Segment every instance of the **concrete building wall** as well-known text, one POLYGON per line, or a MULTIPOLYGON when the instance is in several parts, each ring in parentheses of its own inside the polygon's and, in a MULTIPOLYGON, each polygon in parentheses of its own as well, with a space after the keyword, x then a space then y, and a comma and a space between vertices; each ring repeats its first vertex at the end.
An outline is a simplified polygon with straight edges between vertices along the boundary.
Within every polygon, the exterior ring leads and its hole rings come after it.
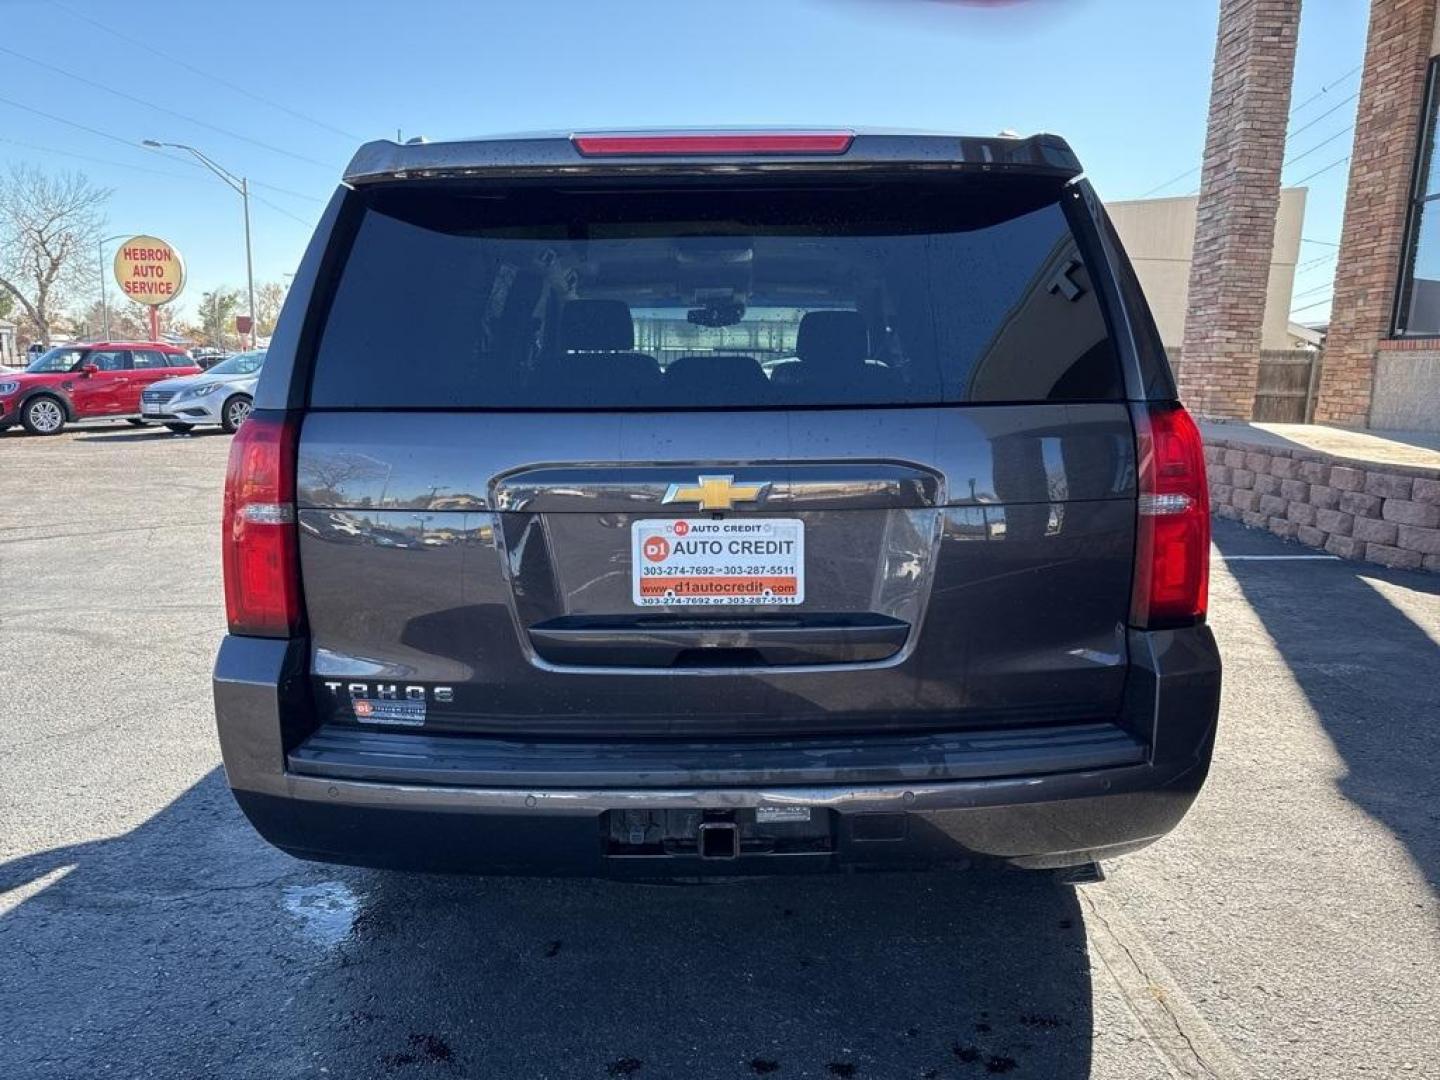
MULTIPOLYGON (((1153 312, 1164 343, 1173 352, 1182 344, 1187 306, 1198 196, 1111 202, 1106 205, 1135 268, 1153 312)), ((1305 188, 1281 189, 1261 331, 1261 348, 1279 350, 1293 347, 1288 328, 1288 314, 1303 226, 1307 193, 1305 188)))

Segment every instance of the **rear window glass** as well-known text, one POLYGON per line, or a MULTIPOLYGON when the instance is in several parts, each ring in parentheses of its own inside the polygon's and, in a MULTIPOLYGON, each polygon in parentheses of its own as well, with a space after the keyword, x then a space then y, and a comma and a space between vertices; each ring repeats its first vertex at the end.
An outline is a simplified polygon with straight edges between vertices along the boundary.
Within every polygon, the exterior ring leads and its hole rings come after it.
POLYGON ((329 306, 312 378, 311 404, 319 407, 518 408, 781 408, 976 402, 1114 400, 1121 396, 1118 364, 1085 262, 1052 183, 971 180, 940 185, 849 185, 831 189, 499 190, 410 187, 370 192, 329 306))

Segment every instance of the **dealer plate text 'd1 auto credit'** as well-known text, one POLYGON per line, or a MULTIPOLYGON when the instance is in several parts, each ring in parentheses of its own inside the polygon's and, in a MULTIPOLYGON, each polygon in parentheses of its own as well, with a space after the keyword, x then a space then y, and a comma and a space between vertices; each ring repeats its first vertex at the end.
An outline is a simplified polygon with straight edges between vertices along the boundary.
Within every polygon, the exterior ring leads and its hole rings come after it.
POLYGON ((639 606, 798 605, 804 601, 804 522, 798 519, 776 518, 763 519, 737 518, 733 519, 638 520, 632 524, 632 597, 639 606))

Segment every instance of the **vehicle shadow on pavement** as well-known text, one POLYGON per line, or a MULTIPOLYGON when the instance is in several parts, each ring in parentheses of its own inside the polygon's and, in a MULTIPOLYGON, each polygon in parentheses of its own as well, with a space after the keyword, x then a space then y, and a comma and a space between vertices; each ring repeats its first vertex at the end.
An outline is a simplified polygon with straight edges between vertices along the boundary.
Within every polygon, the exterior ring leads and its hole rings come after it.
MULTIPOLYGON (((1346 561, 1256 561, 1228 561, 1227 568, 1272 640, 1348 770, 1338 785, 1346 796, 1384 826, 1403 844, 1433 890, 1440 892, 1440 786, 1435 769, 1440 750, 1440 645, 1434 635, 1440 634, 1440 575, 1390 570, 1376 565, 1346 561), (1410 615, 1368 581, 1394 584, 1411 593, 1410 615), (1426 626, 1417 625, 1411 615, 1424 612, 1426 626)), ((1233 525, 1216 523, 1215 542, 1223 554, 1305 554, 1309 550, 1233 525)))
POLYGON ((121 443, 166 441, 199 437, 228 436, 219 426, 194 429, 192 432, 174 433, 164 429, 147 429, 116 431, 95 431, 77 432, 74 441, 79 442, 121 443))
POLYGON ((1090 1076, 1092 1033, 1091 981, 1081 912, 1073 889, 1044 874, 896 874, 774 879, 727 885, 640 885, 592 881, 414 876, 303 864, 266 847, 243 821, 217 768, 154 818, 117 837, 0 863, 0 1075, 36 1077, 139 1072, 152 1076, 288 1077, 328 1069, 330 1076, 777 1077, 925 1077, 1006 1074, 1068 1080, 1090 1076))

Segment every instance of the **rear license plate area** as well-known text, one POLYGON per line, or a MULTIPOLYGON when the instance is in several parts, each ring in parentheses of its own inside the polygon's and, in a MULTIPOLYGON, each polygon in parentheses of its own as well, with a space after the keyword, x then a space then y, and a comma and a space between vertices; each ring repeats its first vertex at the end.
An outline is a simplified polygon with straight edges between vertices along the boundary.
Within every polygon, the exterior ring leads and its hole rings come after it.
POLYGON ((794 518, 644 519, 632 523, 632 601, 638 606, 794 606, 804 602, 804 521, 794 518))
POLYGON ((827 854, 835 850, 835 812, 827 808, 783 808, 784 813, 768 814, 752 809, 724 810, 610 810, 603 815, 604 850, 608 856, 642 858, 686 857, 712 859, 776 855, 827 854))

